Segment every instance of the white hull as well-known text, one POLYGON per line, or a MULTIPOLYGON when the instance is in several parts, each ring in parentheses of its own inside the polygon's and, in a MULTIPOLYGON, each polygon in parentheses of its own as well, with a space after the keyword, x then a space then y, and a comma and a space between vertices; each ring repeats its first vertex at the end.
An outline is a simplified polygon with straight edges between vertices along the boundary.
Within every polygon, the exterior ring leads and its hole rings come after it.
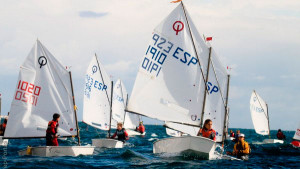
POLYGON ((105 148, 123 148, 124 143, 121 141, 120 141, 113 139, 92 139, 92 145, 96 147, 105 148))
POLYGON ((230 137, 228 134, 226 137, 226 141, 227 140, 231 141, 235 139, 234 137, 230 137))
POLYGON ((173 137, 159 140, 153 143, 153 153, 181 153, 185 155, 194 156, 201 157, 199 158, 210 160, 208 159, 212 159, 216 146, 216 142, 210 139, 202 137, 194 136, 185 136, 181 137, 173 137))
POLYGON ((278 143, 282 144, 285 142, 283 140, 273 139, 264 139, 263 142, 265 144, 273 144, 278 143))
POLYGON ((126 129, 127 132, 129 136, 132 136, 139 135, 143 136, 147 133, 145 132, 142 134, 139 132, 132 130, 126 129))
POLYGON ((0 146, 6 146, 8 143, 8 139, 3 139, 3 136, 0 136, 0 146))
POLYGON ((92 155, 94 151, 95 146, 42 146, 38 147, 28 147, 28 148, 24 150, 18 151, 20 157, 21 156, 27 155, 34 156, 48 157, 57 156, 71 156, 88 155, 92 155))

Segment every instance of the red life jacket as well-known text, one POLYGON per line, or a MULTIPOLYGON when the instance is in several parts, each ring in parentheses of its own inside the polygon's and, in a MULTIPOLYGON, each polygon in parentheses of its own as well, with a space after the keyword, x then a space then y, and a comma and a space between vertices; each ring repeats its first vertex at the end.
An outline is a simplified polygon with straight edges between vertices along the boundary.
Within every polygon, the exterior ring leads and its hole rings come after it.
POLYGON ((281 140, 285 139, 285 135, 281 132, 278 132, 277 134, 277 138, 281 140))
POLYGON ((49 134, 53 135, 57 134, 58 131, 57 130, 59 125, 58 122, 51 120, 53 121, 49 121, 47 131, 46 129, 46 134, 49 134))
POLYGON ((203 137, 209 138, 215 141, 216 139, 216 134, 215 130, 211 129, 210 130, 202 129, 202 131, 201 132, 203 137))
POLYGON ((138 130, 140 131, 138 132, 144 133, 145 132, 145 128, 142 124, 141 126, 139 126, 138 130))
POLYGON ((230 135, 230 137, 235 137, 235 135, 233 131, 230 135))

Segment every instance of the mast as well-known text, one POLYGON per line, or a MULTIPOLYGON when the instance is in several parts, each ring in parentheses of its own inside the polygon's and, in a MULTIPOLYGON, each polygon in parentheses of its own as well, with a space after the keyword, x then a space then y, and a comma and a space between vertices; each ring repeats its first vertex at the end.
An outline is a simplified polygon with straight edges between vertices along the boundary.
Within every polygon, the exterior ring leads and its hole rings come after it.
POLYGON ((269 139, 270 137, 270 131, 269 118, 268 108, 268 104, 266 104, 267 111, 266 109, 267 113, 268 124, 269 134, 269 139))
MULTIPOLYGON (((126 112, 126 108, 128 104, 128 95, 127 93, 126 99, 126 103, 124 111, 124 119, 123 117, 124 121, 123 119, 123 124, 125 124, 126 112)), ((123 96, 123 95, 122 94, 122 96, 123 96)))
MULTIPOLYGON (((186 21, 187 21, 188 29, 191 37, 194 50, 195 53, 198 60, 199 67, 202 75, 202 77, 204 81, 205 86, 204 103, 203 103, 205 106, 206 93, 208 93, 207 86, 207 81, 204 77, 203 70, 202 72, 200 61, 196 48, 195 44, 191 30, 189 22, 187 17, 185 8, 182 1, 179 3, 181 3, 184 13, 186 21)), ((202 112, 201 116, 200 127, 201 128, 203 122, 204 108, 202 108, 202 112)), ((211 52, 211 46, 210 49, 209 56, 210 58, 211 52)), ((210 62, 209 60, 209 62, 208 65, 210 62)), ((207 75, 208 77, 208 72, 207 75)), ((209 67, 208 68, 209 70, 209 67)))
MULTIPOLYGON (((105 91, 107 98, 108 101, 110 105, 110 120, 108 133, 110 138, 111 123, 112 113, 112 106, 113 90, 113 81, 111 81, 111 98, 109 101, 109 97, 106 89, 105 91)), ((100 75, 103 82, 103 84, 105 84, 101 70, 97 57, 96 53, 95 52, 95 56, 99 70, 100 75)))
POLYGON ((224 139, 225 141, 227 131, 225 130, 227 130, 226 125, 228 128, 229 114, 228 102, 229 96, 229 89, 230 79, 230 75, 228 75, 227 82, 227 87, 225 105, 225 114, 224 123, 223 134, 222 141, 222 145, 224 145, 224 139), (227 122, 227 118, 228 116, 228 120, 227 122))
POLYGON ((70 80, 72 93, 73 104, 75 116, 76 124, 77 132, 78 144, 80 147, 80 138, 79 129, 77 117, 77 113, 76 109, 75 98, 73 88, 72 78, 71 71, 69 71, 70 80))
MULTIPOLYGON (((207 93, 209 92, 205 92, 204 95, 203 105, 202 109, 201 118, 200 124, 200 128, 202 128, 203 122, 203 118, 205 109, 206 101, 207 93)), ((209 55, 207 68, 207 72, 205 82, 206 84, 208 81, 210 64, 211 60, 211 53, 212 47, 210 47, 209 50, 209 55)))
POLYGON ((108 129, 109 138, 111 135, 111 127, 112 113, 112 102, 113 98, 112 100, 113 96, 113 81, 111 81, 111 93, 110 108, 110 115, 109 130, 108 129))

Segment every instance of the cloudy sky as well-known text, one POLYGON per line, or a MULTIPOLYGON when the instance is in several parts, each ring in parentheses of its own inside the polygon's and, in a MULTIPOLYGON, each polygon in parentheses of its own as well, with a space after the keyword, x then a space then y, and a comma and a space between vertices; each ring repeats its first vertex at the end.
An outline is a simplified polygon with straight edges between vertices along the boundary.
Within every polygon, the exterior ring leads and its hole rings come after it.
MULTIPOLYGON (((87 1, 71 0, 53 0, 49 1, 29 0, 24 1, 12 0, 6 1, 2 0, 0 7, 0 92, 2 96, 2 115, 9 111, 18 75, 19 68, 33 46, 37 38, 44 44, 53 55, 65 65, 70 66, 73 73, 76 101, 79 108, 79 118, 82 119, 82 103, 85 71, 92 56, 96 53, 109 74, 116 80, 120 77, 124 82, 130 94, 137 71, 142 57, 150 40, 152 30, 178 5, 170 3, 170 0, 91 0, 87 1)), ((255 89, 269 105, 270 121, 271 129, 294 130, 300 120, 300 51, 300 0, 283 0, 185 0, 184 3, 200 33, 209 36, 213 36, 212 45, 225 65, 231 67, 230 103, 230 127, 243 128, 253 128, 249 108, 249 101, 252 90, 255 89)), ((147 122, 152 122, 148 118, 147 122)))

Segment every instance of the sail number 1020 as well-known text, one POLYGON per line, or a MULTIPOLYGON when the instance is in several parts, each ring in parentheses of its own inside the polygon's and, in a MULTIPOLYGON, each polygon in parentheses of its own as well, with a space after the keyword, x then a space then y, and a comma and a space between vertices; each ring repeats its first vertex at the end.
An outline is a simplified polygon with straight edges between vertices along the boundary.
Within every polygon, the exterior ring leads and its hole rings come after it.
POLYGON ((15 100, 19 100, 24 102, 29 103, 35 106, 36 106, 38 100, 38 96, 39 96, 41 91, 41 87, 34 85, 34 84, 23 81, 20 80, 18 84, 17 90, 15 96, 15 100))

